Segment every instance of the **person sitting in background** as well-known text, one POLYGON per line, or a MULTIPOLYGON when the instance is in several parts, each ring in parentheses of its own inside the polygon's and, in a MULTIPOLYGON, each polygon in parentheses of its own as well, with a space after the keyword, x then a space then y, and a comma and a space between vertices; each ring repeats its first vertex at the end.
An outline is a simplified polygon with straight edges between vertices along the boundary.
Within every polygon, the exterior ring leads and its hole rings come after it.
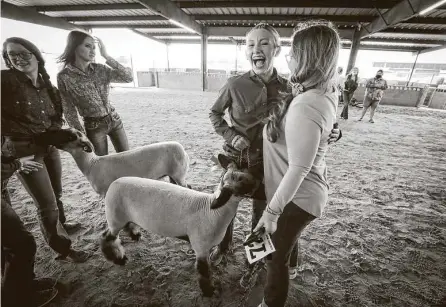
POLYGON ((384 92, 388 87, 386 80, 382 78, 383 74, 383 70, 379 69, 377 72, 375 77, 367 81, 366 86, 366 91, 364 97, 363 108, 361 116, 358 121, 362 121, 363 118, 367 111, 370 106, 371 109, 370 114, 370 118, 369 122, 374 123, 373 117, 376 110, 380 102, 383 97, 384 92))
POLYGON ((344 83, 343 95, 344 105, 342 112, 340 116, 347 121, 348 117, 348 107, 358 86, 358 82, 359 76, 358 77, 359 69, 355 66, 347 76, 347 78, 344 83))
POLYGON ((67 44, 63 53, 59 58, 59 62, 64 63, 64 67, 57 76, 57 81, 63 104, 65 117, 69 125, 85 133, 94 146, 96 154, 100 156, 108 155, 108 146, 107 137, 108 135, 117 153, 129 149, 127 136, 121 118, 109 101, 109 88, 111 82, 129 83, 133 81, 131 68, 126 68, 108 55, 104 43, 96 37, 101 56, 105 58, 107 66, 93 62, 95 58, 95 39, 87 33, 79 31, 71 31, 68 36, 67 44), (78 112, 84 118, 84 128, 79 121, 78 112))
MULTIPOLYGON (((58 292, 54 287, 58 281, 50 278, 36 279, 34 271, 34 262, 36 251, 36 243, 34 237, 26 228, 20 218, 13 209, 7 187, 8 180, 15 172, 19 171, 27 174, 38 171, 43 168, 43 164, 30 160, 20 160, 8 155, 8 151, 2 151, 1 158, 1 226, 2 286, 1 305, 5 307, 17 307, 24 306, 29 307, 45 305, 54 299, 58 292)), ((7 147, 5 139, 2 135, 1 140, 1 145, 2 149, 7 147)))
POLYGON ((289 280, 288 275, 290 257, 302 232, 315 218, 320 217, 328 199, 327 169, 325 159, 332 128, 336 121, 336 113, 338 104, 336 86, 337 81, 336 70, 340 46, 340 36, 330 23, 319 21, 309 22, 298 25, 292 39, 292 44, 288 59, 288 64, 291 74, 290 81, 293 90, 291 94, 283 95, 281 100, 273 109, 263 132, 263 139, 266 195, 268 204, 253 232, 264 228, 266 233, 272 234, 272 241, 275 247, 275 252, 267 256, 267 275, 263 301, 258 307, 281 307, 285 305, 288 295, 289 280))
POLYGON ((57 89, 53 87, 45 67, 45 62, 41 53, 35 45, 27 40, 17 37, 10 37, 4 42, 2 56, 9 69, 1 71, 1 132, 12 144, 14 151, 11 155, 18 158, 31 157, 37 162, 43 164, 43 168, 29 173, 19 172, 18 177, 34 201, 38 211, 41 228, 46 241, 53 250, 60 254, 60 258, 68 257, 77 262, 83 262, 87 260, 88 254, 71 248, 71 241, 66 231, 73 232, 80 228, 80 223, 67 223, 61 198, 62 194, 62 171, 60 155, 58 150, 52 146, 41 148, 35 145, 34 136, 49 130, 62 128, 62 105, 57 89))

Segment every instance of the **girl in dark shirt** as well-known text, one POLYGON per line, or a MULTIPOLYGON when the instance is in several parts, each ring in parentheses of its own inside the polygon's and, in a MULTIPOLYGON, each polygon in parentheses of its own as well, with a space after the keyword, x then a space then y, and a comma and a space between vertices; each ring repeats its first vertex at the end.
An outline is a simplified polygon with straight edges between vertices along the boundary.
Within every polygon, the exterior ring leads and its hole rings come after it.
POLYGON ((35 45, 23 38, 11 37, 4 42, 2 56, 9 70, 1 70, 1 124, 2 134, 11 142, 13 151, 11 155, 20 158, 34 156, 34 160, 42 164, 43 168, 31 173, 19 172, 18 177, 35 202, 37 208, 44 237, 51 248, 60 254, 62 258, 68 257, 77 262, 84 262, 88 255, 84 252, 73 250, 67 232, 77 229, 81 225, 66 223, 63 205, 60 199, 62 194, 61 169, 61 162, 58 150, 54 147, 41 148, 36 146, 33 141, 35 135, 51 129, 60 129, 62 125, 62 106, 57 90, 52 86, 49 76, 44 66, 45 62, 41 53, 35 45))
POLYGON ((355 66, 347 76, 346 80, 344 83, 343 96, 344 106, 340 117, 346 120, 348 119, 348 107, 351 100, 358 86, 358 82, 359 76, 358 77, 359 69, 355 66))

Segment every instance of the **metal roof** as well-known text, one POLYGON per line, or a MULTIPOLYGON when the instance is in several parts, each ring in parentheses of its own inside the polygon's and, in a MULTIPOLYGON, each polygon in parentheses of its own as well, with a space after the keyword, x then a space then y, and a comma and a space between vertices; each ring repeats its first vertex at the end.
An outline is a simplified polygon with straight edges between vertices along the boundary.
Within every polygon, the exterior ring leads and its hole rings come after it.
MULTIPOLYGON (((187 34, 192 37, 196 35, 172 23, 155 9, 150 9, 143 3, 156 3, 171 2, 175 4, 174 9, 179 11, 202 28, 210 29, 210 33, 217 34, 208 38, 210 42, 218 41, 239 42, 243 40, 241 28, 247 29, 260 22, 266 22, 276 27, 292 29, 298 21, 310 18, 321 18, 332 21, 344 32, 343 39, 352 40, 351 34, 359 24, 363 28, 368 26, 400 4, 400 0, 289 0, 260 0, 256 1, 216 0, 201 0, 197 1, 181 0, 172 1, 100 0, 6 0, 5 2, 21 7, 25 7, 39 13, 88 28, 100 27, 129 28, 141 33, 146 33, 160 41, 171 42, 193 41, 198 39, 185 38, 187 34), (220 28, 227 29, 227 37, 224 32, 220 28), (229 36, 237 37, 230 40, 229 36), (219 31, 212 30, 218 27, 219 31)), ((397 49, 400 42, 401 50, 419 50, 446 45, 446 4, 433 10, 425 16, 415 16, 379 30, 361 41, 361 48, 388 46, 397 49)))

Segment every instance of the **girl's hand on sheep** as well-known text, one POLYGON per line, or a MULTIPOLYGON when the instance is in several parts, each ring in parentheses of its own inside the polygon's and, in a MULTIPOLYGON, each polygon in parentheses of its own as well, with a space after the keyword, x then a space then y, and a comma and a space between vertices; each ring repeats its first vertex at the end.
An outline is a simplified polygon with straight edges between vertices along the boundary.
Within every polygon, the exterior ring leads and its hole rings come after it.
POLYGON ((272 234, 277 230, 277 223, 279 216, 280 215, 276 214, 270 213, 265 210, 262 215, 262 216, 257 225, 253 231, 254 232, 259 231, 262 227, 265 228, 265 233, 272 234))
POLYGON ((232 142, 231 146, 238 150, 241 151, 247 148, 250 144, 249 139, 248 141, 245 137, 239 135, 235 136, 232 142))

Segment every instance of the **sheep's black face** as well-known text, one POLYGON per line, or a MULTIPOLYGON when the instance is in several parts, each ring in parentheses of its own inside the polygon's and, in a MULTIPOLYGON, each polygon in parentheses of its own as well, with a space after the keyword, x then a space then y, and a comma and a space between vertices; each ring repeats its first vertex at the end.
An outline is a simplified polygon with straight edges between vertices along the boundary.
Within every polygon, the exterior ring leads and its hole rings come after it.
POLYGON ((65 129, 51 130, 40 134, 35 137, 35 141, 37 145, 44 146, 52 145, 59 149, 69 151, 78 148, 82 148, 83 151, 88 152, 92 152, 94 149, 92 144, 84 134, 77 130, 73 128, 69 128, 65 129))
POLYGON ((245 171, 243 171, 233 168, 228 168, 228 171, 224 174, 222 182, 223 188, 227 188, 227 189, 232 191, 234 195, 240 196, 249 195, 253 194, 258 188, 261 182, 257 179, 251 174, 245 171))

